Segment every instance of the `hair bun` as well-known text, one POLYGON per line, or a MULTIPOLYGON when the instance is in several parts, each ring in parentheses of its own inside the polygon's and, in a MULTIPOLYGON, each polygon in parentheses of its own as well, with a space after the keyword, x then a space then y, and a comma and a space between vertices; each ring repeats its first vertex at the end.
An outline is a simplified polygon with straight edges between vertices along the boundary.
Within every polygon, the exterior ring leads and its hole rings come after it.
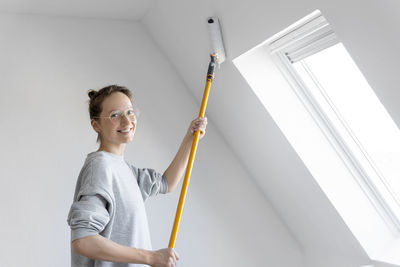
POLYGON ((97 93, 97 91, 92 89, 88 91, 88 95, 90 99, 93 99, 97 93))

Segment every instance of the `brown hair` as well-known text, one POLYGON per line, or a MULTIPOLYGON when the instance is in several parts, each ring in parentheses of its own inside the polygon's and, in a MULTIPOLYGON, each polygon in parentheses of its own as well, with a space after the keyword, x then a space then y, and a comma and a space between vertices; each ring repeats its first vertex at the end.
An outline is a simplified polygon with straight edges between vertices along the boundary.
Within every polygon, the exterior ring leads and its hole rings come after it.
MULTIPOLYGON (((102 104, 107 97, 116 92, 120 92, 124 94, 129 98, 132 103, 133 99, 131 91, 127 88, 123 86, 115 85, 109 85, 97 91, 92 89, 88 90, 88 95, 90 99, 89 102, 89 111, 90 119, 98 120, 97 116, 98 117, 99 117, 102 111, 102 104)), ((98 133, 97 142, 99 142, 100 138, 100 136, 98 133)))

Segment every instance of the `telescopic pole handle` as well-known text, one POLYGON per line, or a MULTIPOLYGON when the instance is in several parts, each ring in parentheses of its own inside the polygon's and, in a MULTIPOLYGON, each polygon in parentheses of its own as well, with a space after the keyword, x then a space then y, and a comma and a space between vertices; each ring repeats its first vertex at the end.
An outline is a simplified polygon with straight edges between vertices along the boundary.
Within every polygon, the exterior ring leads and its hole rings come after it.
MULTIPOLYGON (((175 246, 176 240, 181 218, 184 205, 188 188, 189 183, 192 169, 196 152, 200 135, 200 131, 196 131, 193 138, 189 159, 187 165, 184 179, 178 204, 176 214, 172 231, 168 247, 173 249, 175 246)), ((216 58, 215 55, 211 55, 211 60, 209 64, 207 75, 207 79, 202 101, 201 108, 200 107, 199 117, 204 117, 211 85, 214 77, 215 62, 216 58)))

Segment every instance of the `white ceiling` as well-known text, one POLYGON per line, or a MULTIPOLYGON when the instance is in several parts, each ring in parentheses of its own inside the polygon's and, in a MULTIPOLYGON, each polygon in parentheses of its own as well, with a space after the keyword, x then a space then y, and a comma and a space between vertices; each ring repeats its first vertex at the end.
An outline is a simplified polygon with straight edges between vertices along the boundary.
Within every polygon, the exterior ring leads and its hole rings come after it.
POLYGON ((66 0, 2 0, 0 2, 0 12, 11 13, 18 13, 44 15, 69 16, 87 18, 113 19, 136 20, 140 20, 148 10, 153 1, 154 0, 66 0))

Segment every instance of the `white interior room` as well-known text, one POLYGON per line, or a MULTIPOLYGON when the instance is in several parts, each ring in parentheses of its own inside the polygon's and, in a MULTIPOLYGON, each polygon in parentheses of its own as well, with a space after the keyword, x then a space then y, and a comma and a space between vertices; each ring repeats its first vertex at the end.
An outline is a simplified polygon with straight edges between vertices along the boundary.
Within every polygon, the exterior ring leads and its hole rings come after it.
MULTIPOLYGON (((272 99, 275 92, 291 88, 275 65, 270 64, 263 74, 270 97, 266 104, 252 88, 250 76, 256 72, 240 68, 249 62, 241 56, 251 53, 271 38, 316 10, 321 12, 364 76, 398 129, 400 125, 400 76, 397 72, 400 53, 396 52, 400 44, 400 2, 393 0, 373 1, 283 0, 279 1, 177 0, 0 0, 0 113, 1 131, 0 146, 2 219, 0 223, 0 267, 33 266, 70 266, 70 230, 66 221, 78 175, 87 154, 97 149, 96 134, 90 126, 87 91, 113 84, 124 85, 133 91, 135 105, 141 110, 134 141, 127 148, 125 158, 137 166, 165 170, 175 154, 191 120, 197 116, 203 93, 210 52, 206 21, 208 16, 217 16, 221 23, 227 58, 217 71, 210 93, 206 114, 208 121, 206 137, 200 140, 175 250, 180 254, 179 266, 190 267, 211 266, 328 267, 387 267, 400 266, 399 251, 393 250, 396 246, 377 245, 379 252, 373 253, 366 247, 357 227, 362 228, 370 221, 368 217, 352 225, 328 192, 329 188, 317 179, 317 173, 304 157, 305 151, 325 158, 317 141, 302 147, 295 145, 296 133, 290 135, 288 130, 295 115, 285 100, 272 99), (280 113, 286 115, 286 121, 278 119, 280 113)), ((179 188, 172 193, 155 197, 146 202, 153 249, 167 248, 180 192, 179 188)), ((353 205, 356 199, 349 195, 344 204, 353 205)), ((399 244, 400 236, 397 232, 391 240, 393 244, 399 244)), ((298 122, 298 132, 311 127, 298 122)), ((369 235, 369 242, 379 241, 369 235)))

